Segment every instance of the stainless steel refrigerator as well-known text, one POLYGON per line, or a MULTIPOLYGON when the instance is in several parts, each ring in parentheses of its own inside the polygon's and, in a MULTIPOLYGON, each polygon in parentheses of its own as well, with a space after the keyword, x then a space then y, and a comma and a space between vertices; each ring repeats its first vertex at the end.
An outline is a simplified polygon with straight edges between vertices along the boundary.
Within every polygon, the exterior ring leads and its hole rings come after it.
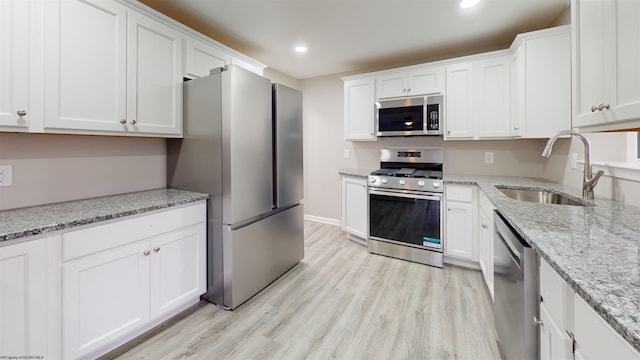
POLYGON ((183 84, 184 138, 168 140, 167 157, 168 187, 211 193, 208 209, 207 277, 208 289, 203 298, 220 306, 232 309, 243 303, 297 264, 304 256, 302 160, 302 93, 235 66, 211 70, 210 76, 187 81, 183 84))

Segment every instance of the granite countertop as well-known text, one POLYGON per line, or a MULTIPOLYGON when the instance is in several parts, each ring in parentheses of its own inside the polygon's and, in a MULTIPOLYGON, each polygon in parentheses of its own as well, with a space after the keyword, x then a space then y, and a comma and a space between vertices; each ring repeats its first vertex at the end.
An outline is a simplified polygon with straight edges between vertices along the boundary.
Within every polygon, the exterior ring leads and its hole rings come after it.
POLYGON ((207 194, 168 188, 159 189, 66 202, 0 211, 0 242, 17 239, 30 236, 74 227, 146 212, 208 199, 211 195, 207 194))
POLYGON ((636 349, 640 352, 640 208, 607 199, 597 198, 587 206, 540 204, 510 199, 494 186, 499 185, 517 188, 530 188, 545 189, 566 194, 581 200, 581 190, 564 186, 547 180, 517 177, 504 177, 461 175, 445 175, 445 183, 478 185, 483 192, 500 212, 518 232, 567 282, 578 294, 636 349))
POLYGON ((337 170, 340 175, 345 175, 364 178, 368 178, 368 176, 375 170, 373 169, 367 169, 347 168, 342 168, 337 170))

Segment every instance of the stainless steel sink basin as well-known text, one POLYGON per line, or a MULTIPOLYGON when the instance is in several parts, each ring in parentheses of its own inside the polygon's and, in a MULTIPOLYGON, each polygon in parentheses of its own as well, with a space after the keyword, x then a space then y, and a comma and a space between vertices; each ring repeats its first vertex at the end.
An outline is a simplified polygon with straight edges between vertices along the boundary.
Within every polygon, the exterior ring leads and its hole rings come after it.
POLYGON ((524 201, 548 204, 556 204, 578 206, 584 206, 586 204, 563 195, 544 190, 534 189, 524 189, 502 188, 498 187, 496 188, 512 199, 524 201))

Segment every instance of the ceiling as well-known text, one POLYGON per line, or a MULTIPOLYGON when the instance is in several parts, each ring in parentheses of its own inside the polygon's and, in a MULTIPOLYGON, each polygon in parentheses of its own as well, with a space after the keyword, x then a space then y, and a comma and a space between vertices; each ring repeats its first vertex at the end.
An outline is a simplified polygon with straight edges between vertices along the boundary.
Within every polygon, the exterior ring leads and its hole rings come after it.
POLYGON ((139 0, 147 5, 267 65, 271 68, 298 79, 302 79, 330 74, 372 71, 488 51, 507 48, 517 34, 551 26, 569 6, 570 0, 482 0, 475 8, 463 9, 459 7, 459 0, 139 0), (309 51, 302 54, 294 52, 293 48, 300 44, 306 45, 309 51))

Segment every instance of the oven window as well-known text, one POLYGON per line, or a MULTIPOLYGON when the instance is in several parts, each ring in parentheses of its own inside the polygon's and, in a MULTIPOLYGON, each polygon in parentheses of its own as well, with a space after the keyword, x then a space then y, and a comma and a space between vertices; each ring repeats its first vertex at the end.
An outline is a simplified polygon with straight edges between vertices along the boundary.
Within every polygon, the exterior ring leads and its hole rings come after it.
POLYGON ((414 245, 442 249, 440 222, 440 200, 407 198, 375 194, 369 194, 370 236, 407 243, 414 245))
POLYGON ((393 108, 383 108, 379 109, 379 131, 423 131, 423 106, 419 106, 412 106, 393 108))

